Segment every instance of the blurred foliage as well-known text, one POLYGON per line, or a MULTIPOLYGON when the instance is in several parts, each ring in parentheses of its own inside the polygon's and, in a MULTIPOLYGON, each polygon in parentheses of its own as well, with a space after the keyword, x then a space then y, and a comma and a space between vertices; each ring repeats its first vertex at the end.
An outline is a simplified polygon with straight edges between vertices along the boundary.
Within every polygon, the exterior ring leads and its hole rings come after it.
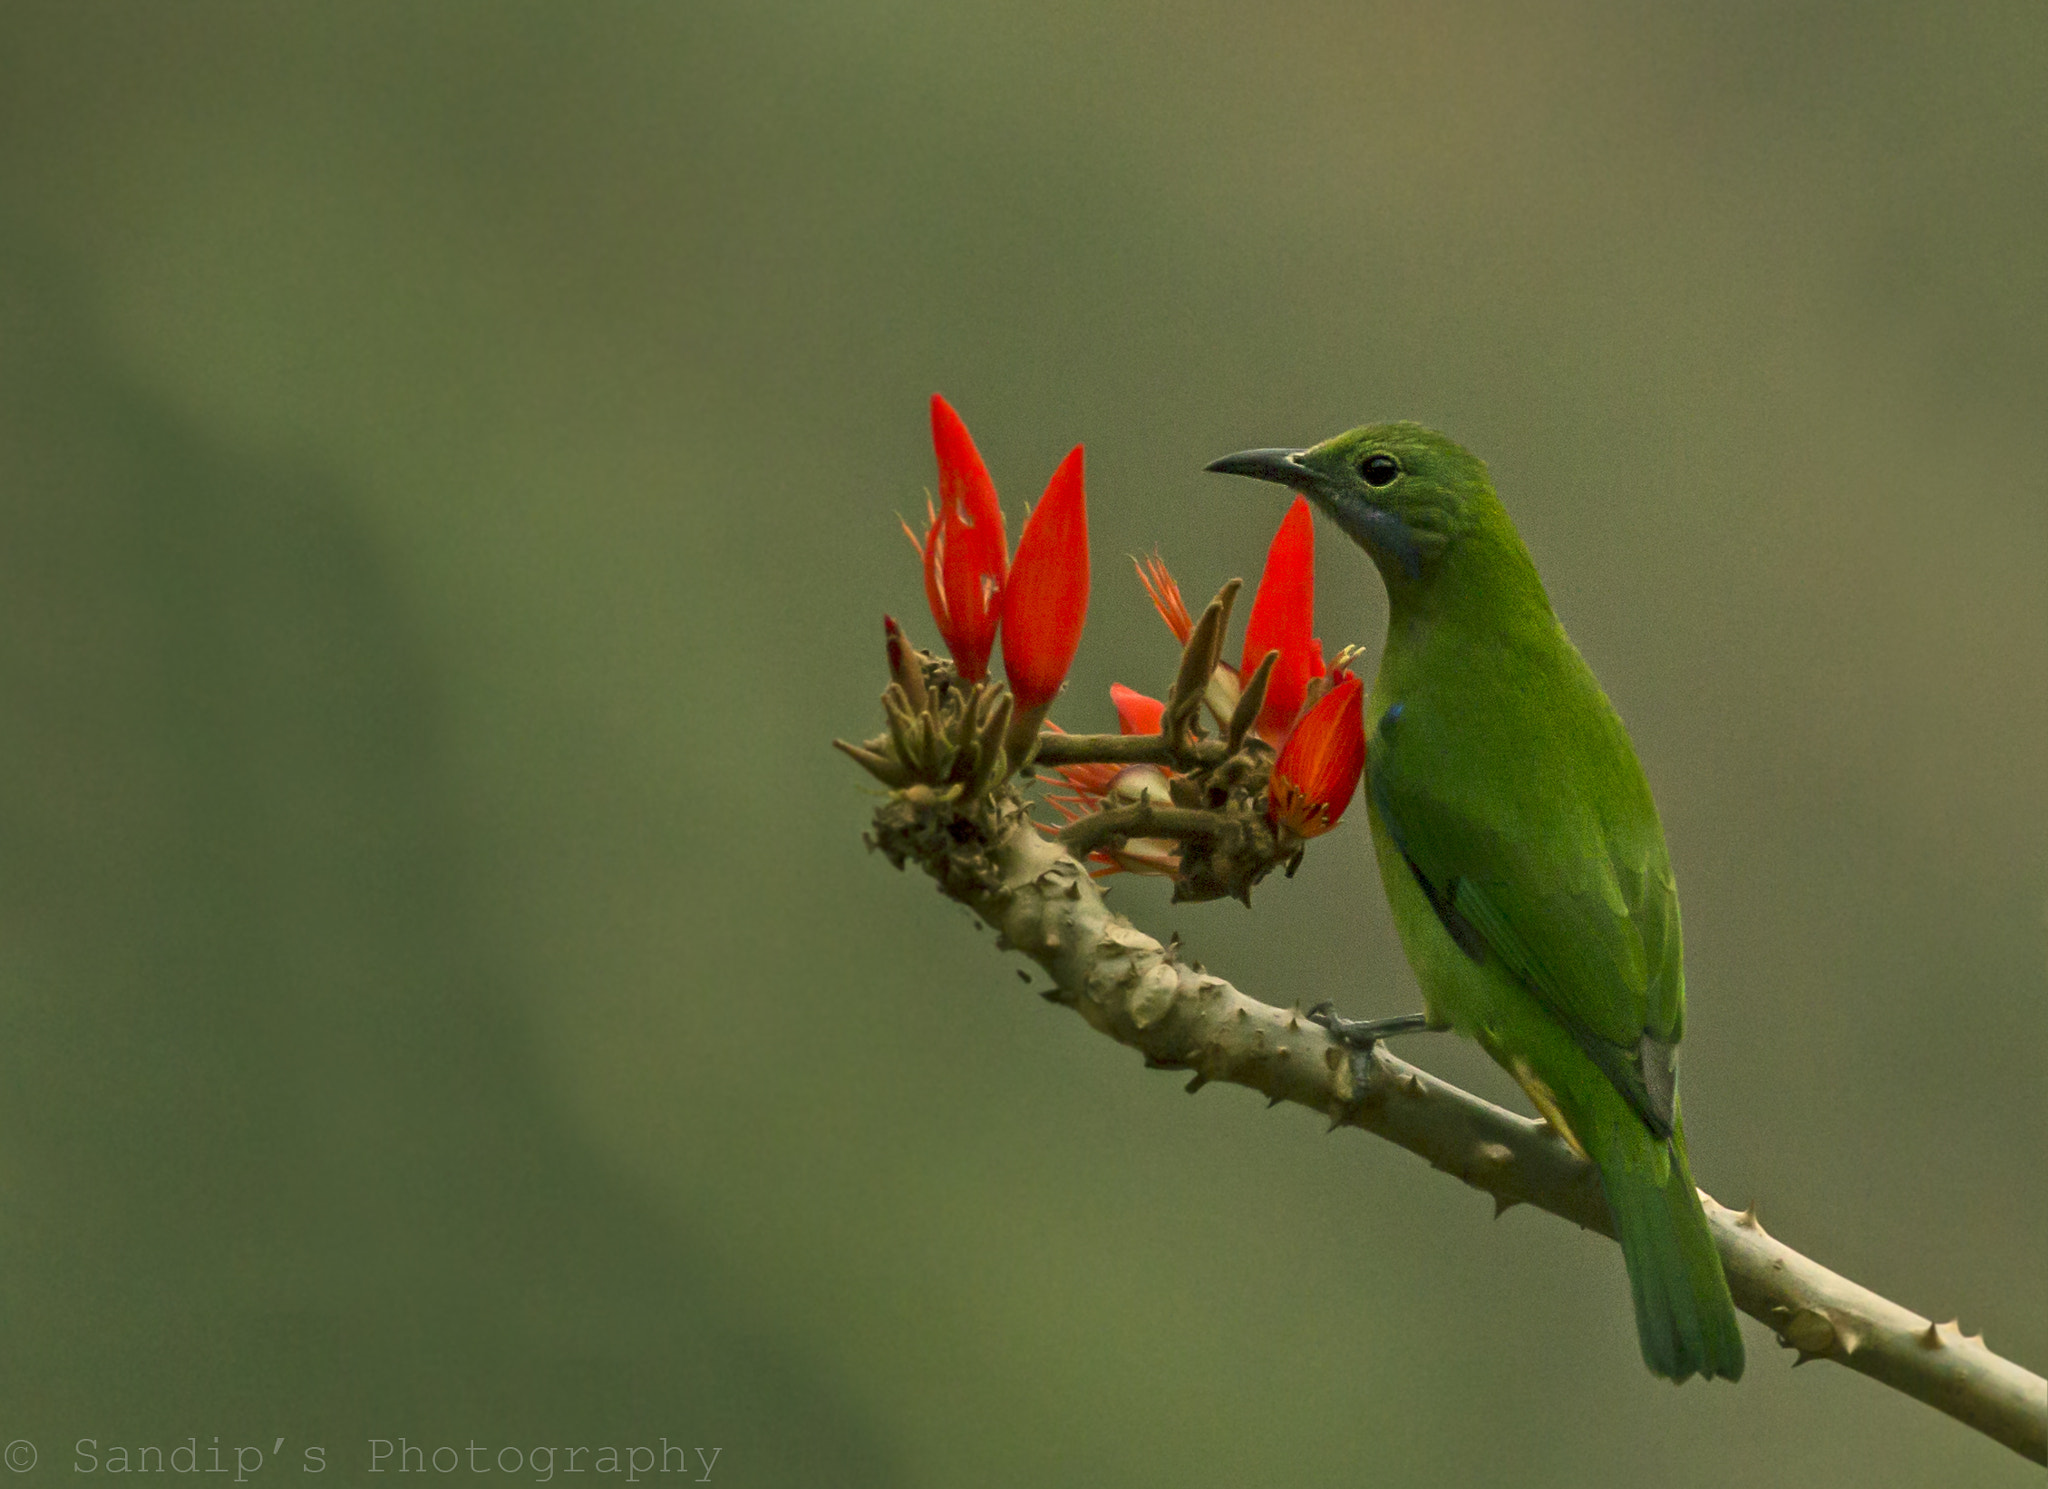
MULTIPOLYGON (((1945 1419, 1837 1370, 1787 1371, 1761 1332, 1739 1388, 1669 1390, 1637 1363, 1619 1258, 1607 1244, 1487 1202, 1395 1153, 1222 1091, 1195 1100, 1031 997, 959 912, 860 849, 870 796, 825 739, 875 727, 884 608, 933 641, 895 513, 922 509, 927 392, 960 406, 1015 511, 1074 440, 1088 442, 1098 589, 1063 721, 1108 727, 1107 682, 1162 686, 1175 650, 1117 556, 1161 545, 1192 594, 1256 568, 1280 500, 1198 472, 1209 457, 1400 415, 1432 421, 1487 456, 1569 626, 1629 720, 1661 801, 1685 897, 1691 991, 1686 1106, 1701 1181, 1854 1278, 2048 1365, 2043 1013, 2048 986, 2048 450, 2048 119, 2039 106, 2040 6, 1232 6, 134 5, 17 0, 0 85, 0 1311, 10 1429, 68 1475, 70 1441, 324 1440, 344 1482, 369 1439, 722 1444, 721 1476, 757 1484, 2008 1483, 2036 1471, 1945 1419)), ((1247 913, 1119 886, 1126 908, 1261 996, 1394 1013, 1414 1001, 1360 831, 1347 826, 1247 913)), ((1323 529, 1324 641, 1378 640, 1378 582, 1323 529)), ((1430 1041, 1406 1053, 1503 1101, 1512 1091, 1471 1049, 1430 1041)))

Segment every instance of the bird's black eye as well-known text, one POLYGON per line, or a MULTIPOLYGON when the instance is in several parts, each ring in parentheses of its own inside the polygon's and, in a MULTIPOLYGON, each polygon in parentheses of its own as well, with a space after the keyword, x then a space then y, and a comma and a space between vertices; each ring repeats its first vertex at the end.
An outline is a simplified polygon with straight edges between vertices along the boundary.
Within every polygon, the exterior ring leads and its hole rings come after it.
POLYGON ((1387 486, 1401 474, 1401 468, 1395 459, 1383 453, 1376 453, 1366 458, 1360 465, 1360 475, 1367 485, 1376 488, 1387 486))

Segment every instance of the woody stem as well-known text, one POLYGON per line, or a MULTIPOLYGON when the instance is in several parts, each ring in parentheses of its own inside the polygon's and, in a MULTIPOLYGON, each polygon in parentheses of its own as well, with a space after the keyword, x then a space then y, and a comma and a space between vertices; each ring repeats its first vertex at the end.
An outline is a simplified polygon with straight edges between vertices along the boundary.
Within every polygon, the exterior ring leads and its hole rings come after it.
POLYGON ((1198 740, 1187 742, 1176 752, 1161 735, 1073 734, 1049 731, 1039 734, 1036 764, 1052 766, 1098 763, 1117 764, 1148 764, 1174 768, 1218 765, 1226 758, 1227 752, 1222 741, 1198 740))
POLYGON ((1226 828, 1227 820, 1220 813, 1198 809, 1163 806, 1149 801, 1105 810, 1078 819, 1059 834, 1060 844, 1075 858, 1082 859, 1111 840, 1138 837, 1156 837, 1178 839, 1213 838, 1226 828))

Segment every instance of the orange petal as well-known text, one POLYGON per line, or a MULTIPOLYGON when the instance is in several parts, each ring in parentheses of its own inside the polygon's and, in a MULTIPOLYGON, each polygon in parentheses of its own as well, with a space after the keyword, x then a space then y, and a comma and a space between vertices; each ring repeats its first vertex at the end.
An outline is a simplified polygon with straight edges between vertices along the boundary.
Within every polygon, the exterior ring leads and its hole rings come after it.
POLYGON ((1119 719, 1121 733, 1127 735, 1151 735, 1159 732, 1165 706, 1163 702, 1137 692, 1122 685, 1112 683, 1110 690, 1111 698, 1119 719))
POLYGON ((1157 551, 1147 560, 1133 560, 1139 578, 1156 610, 1183 647, 1192 633, 1193 624, 1180 589, 1157 551))

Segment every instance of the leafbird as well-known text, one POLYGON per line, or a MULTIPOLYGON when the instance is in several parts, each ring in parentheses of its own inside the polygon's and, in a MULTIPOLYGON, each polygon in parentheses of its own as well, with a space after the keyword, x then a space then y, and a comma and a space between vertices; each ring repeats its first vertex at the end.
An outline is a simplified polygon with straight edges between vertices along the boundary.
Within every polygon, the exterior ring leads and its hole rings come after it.
POLYGON ((1362 426, 1304 450, 1258 449, 1222 457, 1207 469, 1274 482, 1302 493, 1363 549, 1381 573, 1390 601, 1387 637, 1368 705, 1367 806, 1380 873, 1400 939, 1423 991, 1423 1014, 1368 1021, 1319 1016, 1338 1038, 1360 1049, 1389 1034, 1448 1028, 1474 1039, 1516 1079, 1548 1123, 1597 1167, 1626 1262, 1642 1354, 1651 1371, 1674 1380, 1741 1376, 1745 1353, 1725 1277, 1689 1170, 1677 1086, 1684 999, 1679 903, 1660 818, 1622 721, 1554 614, 1542 583, 1480 460, 1447 438, 1412 422, 1362 426))

